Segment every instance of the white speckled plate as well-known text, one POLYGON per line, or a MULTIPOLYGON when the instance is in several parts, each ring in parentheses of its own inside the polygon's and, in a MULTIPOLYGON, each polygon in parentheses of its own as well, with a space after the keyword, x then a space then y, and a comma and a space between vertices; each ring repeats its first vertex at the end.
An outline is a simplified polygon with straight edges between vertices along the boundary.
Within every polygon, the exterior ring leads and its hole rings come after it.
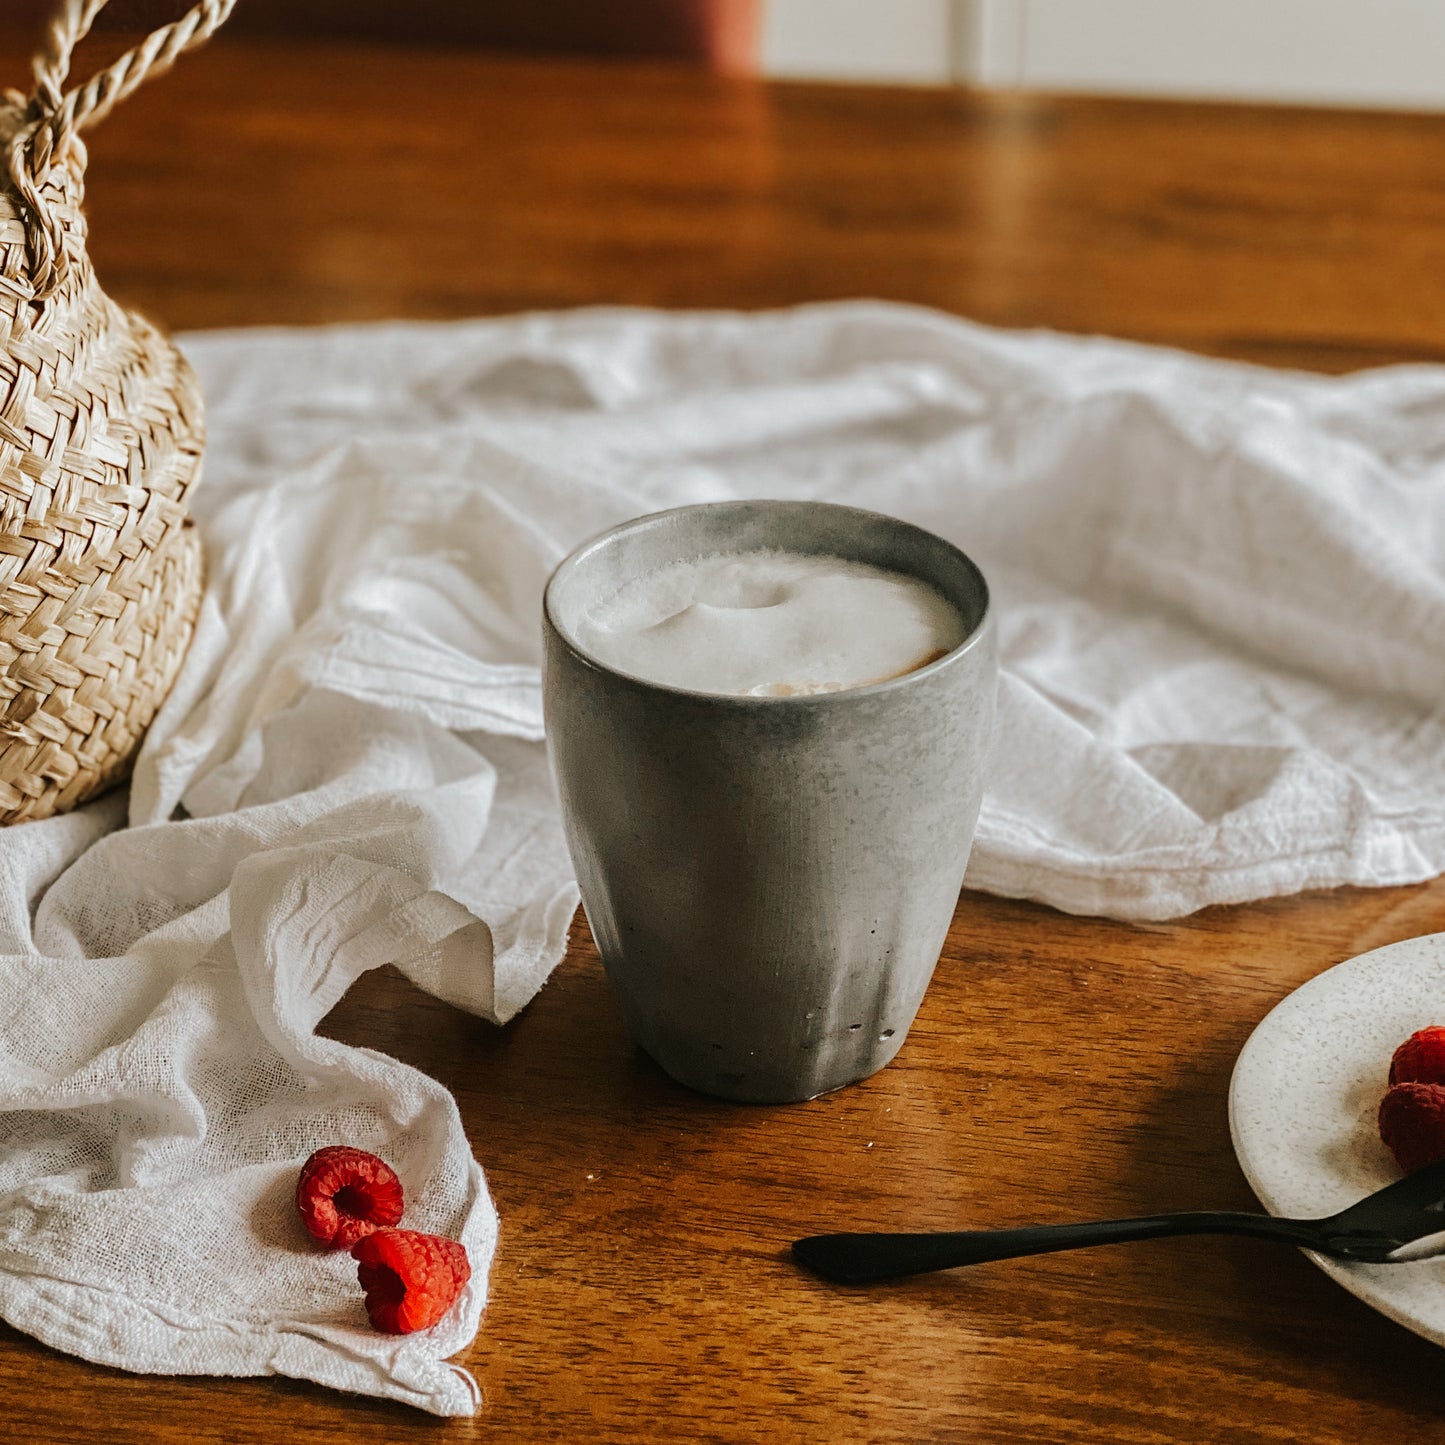
MULTIPOLYGON (((1238 1160, 1255 1193, 1270 1212, 1278 1216, 1317 1217, 1332 1213, 1399 1177, 1399 1170, 1378 1136, 1376 1116, 1394 1049, 1417 1028, 1445 1023, 1445 932, 1405 941, 1355 957, 1317 976, 1281 1001, 1255 1029, 1236 1062, 1229 1097, 1230 1126, 1238 1160)), ((1445 1260, 1382 1266, 1346 1264, 1309 1256, 1338 1283, 1381 1312, 1436 1343, 1445 1344, 1445 1260)))

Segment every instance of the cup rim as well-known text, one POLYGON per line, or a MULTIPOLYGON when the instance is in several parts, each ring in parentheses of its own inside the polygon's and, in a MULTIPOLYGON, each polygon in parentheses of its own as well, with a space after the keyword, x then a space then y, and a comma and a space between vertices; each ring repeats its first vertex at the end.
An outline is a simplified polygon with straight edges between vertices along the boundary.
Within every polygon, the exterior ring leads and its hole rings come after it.
POLYGON ((602 531, 578 545, 557 564, 544 587, 543 614, 552 632, 574 657, 593 670, 657 692, 716 705, 765 706, 835 706, 853 699, 872 697, 901 689, 956 665, 983 644, 993 627, 992 593, 981 569, 962 549, 928 529, 886 513, 816 499, 759 498, 735 498, 710 502, 685 504, 637 515, 602 531), (828 509, 868 520, 881 521, 917 532, 952 552, 974 576, 982 597, 982 609, 976 624, 955 648, 924 666, 883 681, 838 689, 831 692, 784 696, 725 693, 686 688, 650 679, 617 667, 596 656, 563 625, 553 607, 554 589, 589 556, 619 535, 673 515, 726 508, 740 504, 828 509))

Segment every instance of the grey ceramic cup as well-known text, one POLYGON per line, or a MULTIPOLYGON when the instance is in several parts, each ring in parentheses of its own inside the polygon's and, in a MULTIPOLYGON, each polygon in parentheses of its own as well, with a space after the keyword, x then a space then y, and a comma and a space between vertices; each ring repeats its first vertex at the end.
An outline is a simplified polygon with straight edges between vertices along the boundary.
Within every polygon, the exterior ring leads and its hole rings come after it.
POLYGON ((685 507, 629 521, 579 548, 551 576, 544 602, 546 725, 569 846, 588 920, 631 1035, 675 1080, 709 1094, 750 1103, 805 1100, 876 1072, 900 1049, 929 983, 955 908, 976 823, 994 707, 997 650, 984 578, 965 554, 927 531, 878 514, 821 502, 746 501, 685 507), (631 579, 681 559, 767 548, 852 558, 926 580, 955 605, 969 630, 964 642, 944 658, 895 680, 817 696, 767 697, 710 695, 649 682, 608 667, 577 642, 576 623, 592 605, 631 579))

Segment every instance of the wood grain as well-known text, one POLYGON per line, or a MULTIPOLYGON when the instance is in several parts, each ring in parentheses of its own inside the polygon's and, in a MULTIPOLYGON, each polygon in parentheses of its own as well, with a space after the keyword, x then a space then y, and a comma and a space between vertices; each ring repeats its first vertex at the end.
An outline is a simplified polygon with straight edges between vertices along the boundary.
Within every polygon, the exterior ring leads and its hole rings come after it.
MULTIPOLYGON (((417 993, 388 971, 362 981, 327 1024, 338 1037, 397 1053, 452 1088, 503 1215, 492 1300, 469 1360, 487 1394, 477 1419, 450 1423, 288 1382, 137 1378, 87 1365, 0 1330, 7 1439, 177 1442, 564 1441, 1175 1442, 1344 1445, 1433 1434, 1445 1405, 1440 1353, 1345 1295, 1295 1252, 1242 1240, 1177 1240, 1012 1262, 860 1293, 805 1279, 783 1257, 792 1236, 828 1227, 950 1227, 1252 1203, 1230 1150, 1224 1106, 1232 1061, 1256 1021, 1295 985, 1357 951, 1445 927, 1445 881, 1410 888, 1303 895, 1146 927, 1067 917, 1027 903, 964 895, 934 986, 900 1059, 871 1081, 801 1107, 751 1108, 710 1102, 673 1086, 626 1042, 584 926, 556 977, 516 1023, 499 1031, 417 993)), ((1325 367, 1438 357, 1445 351, 1445 120, 1378 115, 752 84, 659 69, 520 64, 475 57, 224 41, 127 105, 92 144, 94 257, 110 287, 177 327, 474 313, 599 303, 762 307, 864 293, 943 307, 988 321, 1096 330, 1264 361, 1325 367)))
POLYGON ((402 316, 432 317, 594 304, 763 307, 866 294, 940 307, 988 322, 1121 335, 1258 361, 1332 369, 1445 356, 1445 122, 1438 117, 744 82, 680 68, 494 60, 477 54, 261 41, 227 35, 131 100, 92 137, 91 202, 95 264, 116 291, 177 328, 402 316))

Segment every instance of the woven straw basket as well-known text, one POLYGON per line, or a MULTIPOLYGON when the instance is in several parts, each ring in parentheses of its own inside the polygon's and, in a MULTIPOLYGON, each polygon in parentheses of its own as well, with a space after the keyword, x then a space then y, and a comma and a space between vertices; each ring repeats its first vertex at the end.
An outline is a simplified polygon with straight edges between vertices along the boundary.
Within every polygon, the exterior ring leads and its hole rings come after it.
POLYGON ((148 323, 116 306, 97 285, 87 253, 81 204, 86 153, 77 133, 185 50, 205 40, 230 12, 236 0, 205 0, 174 25, 163 28, 80 88, 65 90, 71 54, 107 0, 62 0, 33 66, 36 87, 28 98, 9 91, 0 105, 0 280, 0 823, 35 819, 72 807, 124 778, 152 718, 172 684, 190 639, 201 590, 201 550, 184 501, 197 476, 203 447, 202 409, 192 372, 179 352, 148 323))

